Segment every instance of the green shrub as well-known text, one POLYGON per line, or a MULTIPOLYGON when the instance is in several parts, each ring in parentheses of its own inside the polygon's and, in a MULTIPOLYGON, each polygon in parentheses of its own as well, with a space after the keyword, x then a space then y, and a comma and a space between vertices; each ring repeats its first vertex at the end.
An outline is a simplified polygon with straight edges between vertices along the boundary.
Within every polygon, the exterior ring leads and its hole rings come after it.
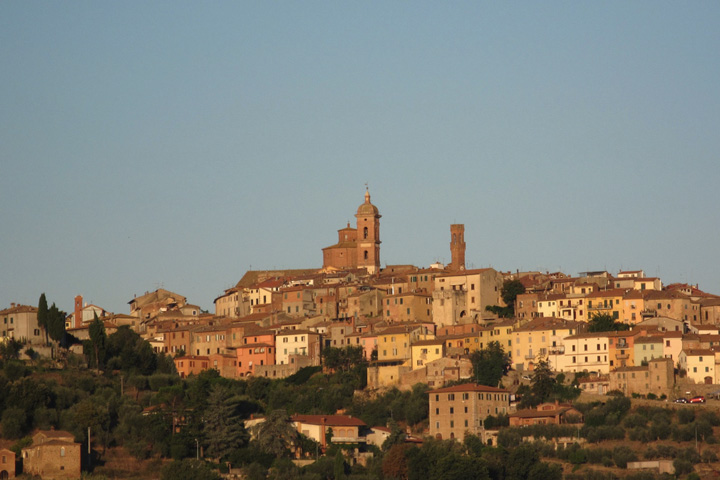
POLYGON ((613 460, 616 466, 623 469, 627 468, 627 463, 633 461, 637 460, 635 453, 625 447, 618 446, 613 449, 613 460))
POLYGON ((678 458, 673 461, 673 465, 675 469, 675 475, 680 476, 689 473, 693 471, 693 467, 692 463, 688 461, 683 459, 678 458))

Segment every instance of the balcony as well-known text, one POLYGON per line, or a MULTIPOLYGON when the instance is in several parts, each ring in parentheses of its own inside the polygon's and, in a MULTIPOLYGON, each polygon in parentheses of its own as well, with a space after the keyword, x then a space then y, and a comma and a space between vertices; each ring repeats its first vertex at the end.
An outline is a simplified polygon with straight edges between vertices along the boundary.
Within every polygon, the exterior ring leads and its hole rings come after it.
POLYGON ((629 355, 627 354, 622 354, 618 353, 617 355, 616 353, 616 358, 620 360, 628 359, 629 357, 629 355))
POLYGON ((561 355, 565 353, 565 351, 564 346, 560 346, 558 347, 551 347, 549 350, 549 354, 554 355, 561 355))
POLYGON ((332 444, 333 443, 365 443, 367 442, 366 437, 341 437, 333 435, 331 439, 332 444))
POLYGON ((527 360, 534 360, 535 358, 535 356, 533 355, 525 355, 525 357, 523 357, 527 360))

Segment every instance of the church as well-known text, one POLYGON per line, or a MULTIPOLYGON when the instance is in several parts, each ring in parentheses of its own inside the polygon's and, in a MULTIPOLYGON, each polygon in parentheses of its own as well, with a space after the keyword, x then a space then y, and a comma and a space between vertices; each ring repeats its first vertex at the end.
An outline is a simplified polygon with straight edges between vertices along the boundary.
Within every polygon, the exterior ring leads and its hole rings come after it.
POLYGON ((338 230, 338 242, 334 245, 323 248, 323 271, 329 271, 362 268, 366 269, 369 274, 377 274, 380 270, 380 247, 379 222, 381 216, 377 207, 371 203, 369 192, 366 188, 364 203, 359 206, 355 215, 356 219, 356 228, 351 227, 349 221, 346 227, 338 230))

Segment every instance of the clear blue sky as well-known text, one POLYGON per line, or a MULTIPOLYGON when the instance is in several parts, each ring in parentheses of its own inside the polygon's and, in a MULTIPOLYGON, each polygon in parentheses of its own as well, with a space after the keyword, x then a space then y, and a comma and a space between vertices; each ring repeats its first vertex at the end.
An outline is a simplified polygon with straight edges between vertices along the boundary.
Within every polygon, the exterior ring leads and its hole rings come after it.
POLYGON ((0 308, 15 302, 36 304, 41 292, 68 311, 76 294, 111 311, 126 313, 132 296, 163 286, 212 311, 212 299, 237 282, 246 269, 321 267, 321 247, 331 245, 363 199, 365 181, 381 214, 382 262, 427 265, 436 260, 449 261, 449 224, 465 223, 468 266, 577 272, 592 269, 641 269, 668 282, 694 282, 707 291, 720 294, 720 210, 718 206, 720 163, 720 2, 611 1, 607 2, 172 2, 13 1, 0 4, 0 308))

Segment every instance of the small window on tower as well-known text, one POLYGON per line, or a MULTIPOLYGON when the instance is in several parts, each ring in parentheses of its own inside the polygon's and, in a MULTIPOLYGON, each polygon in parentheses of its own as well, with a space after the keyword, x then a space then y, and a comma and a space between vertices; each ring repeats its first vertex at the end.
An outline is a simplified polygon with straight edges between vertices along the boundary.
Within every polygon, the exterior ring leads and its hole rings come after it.
POLYGON ((366 227, 364 227, 363 234, 364 238, 367 239, 368 237, 368 228, 366 227))
POLYGON ((369 256, 367 249, 365 252, 364 250, 364 258, 366 261, 369 257, 369 256))

